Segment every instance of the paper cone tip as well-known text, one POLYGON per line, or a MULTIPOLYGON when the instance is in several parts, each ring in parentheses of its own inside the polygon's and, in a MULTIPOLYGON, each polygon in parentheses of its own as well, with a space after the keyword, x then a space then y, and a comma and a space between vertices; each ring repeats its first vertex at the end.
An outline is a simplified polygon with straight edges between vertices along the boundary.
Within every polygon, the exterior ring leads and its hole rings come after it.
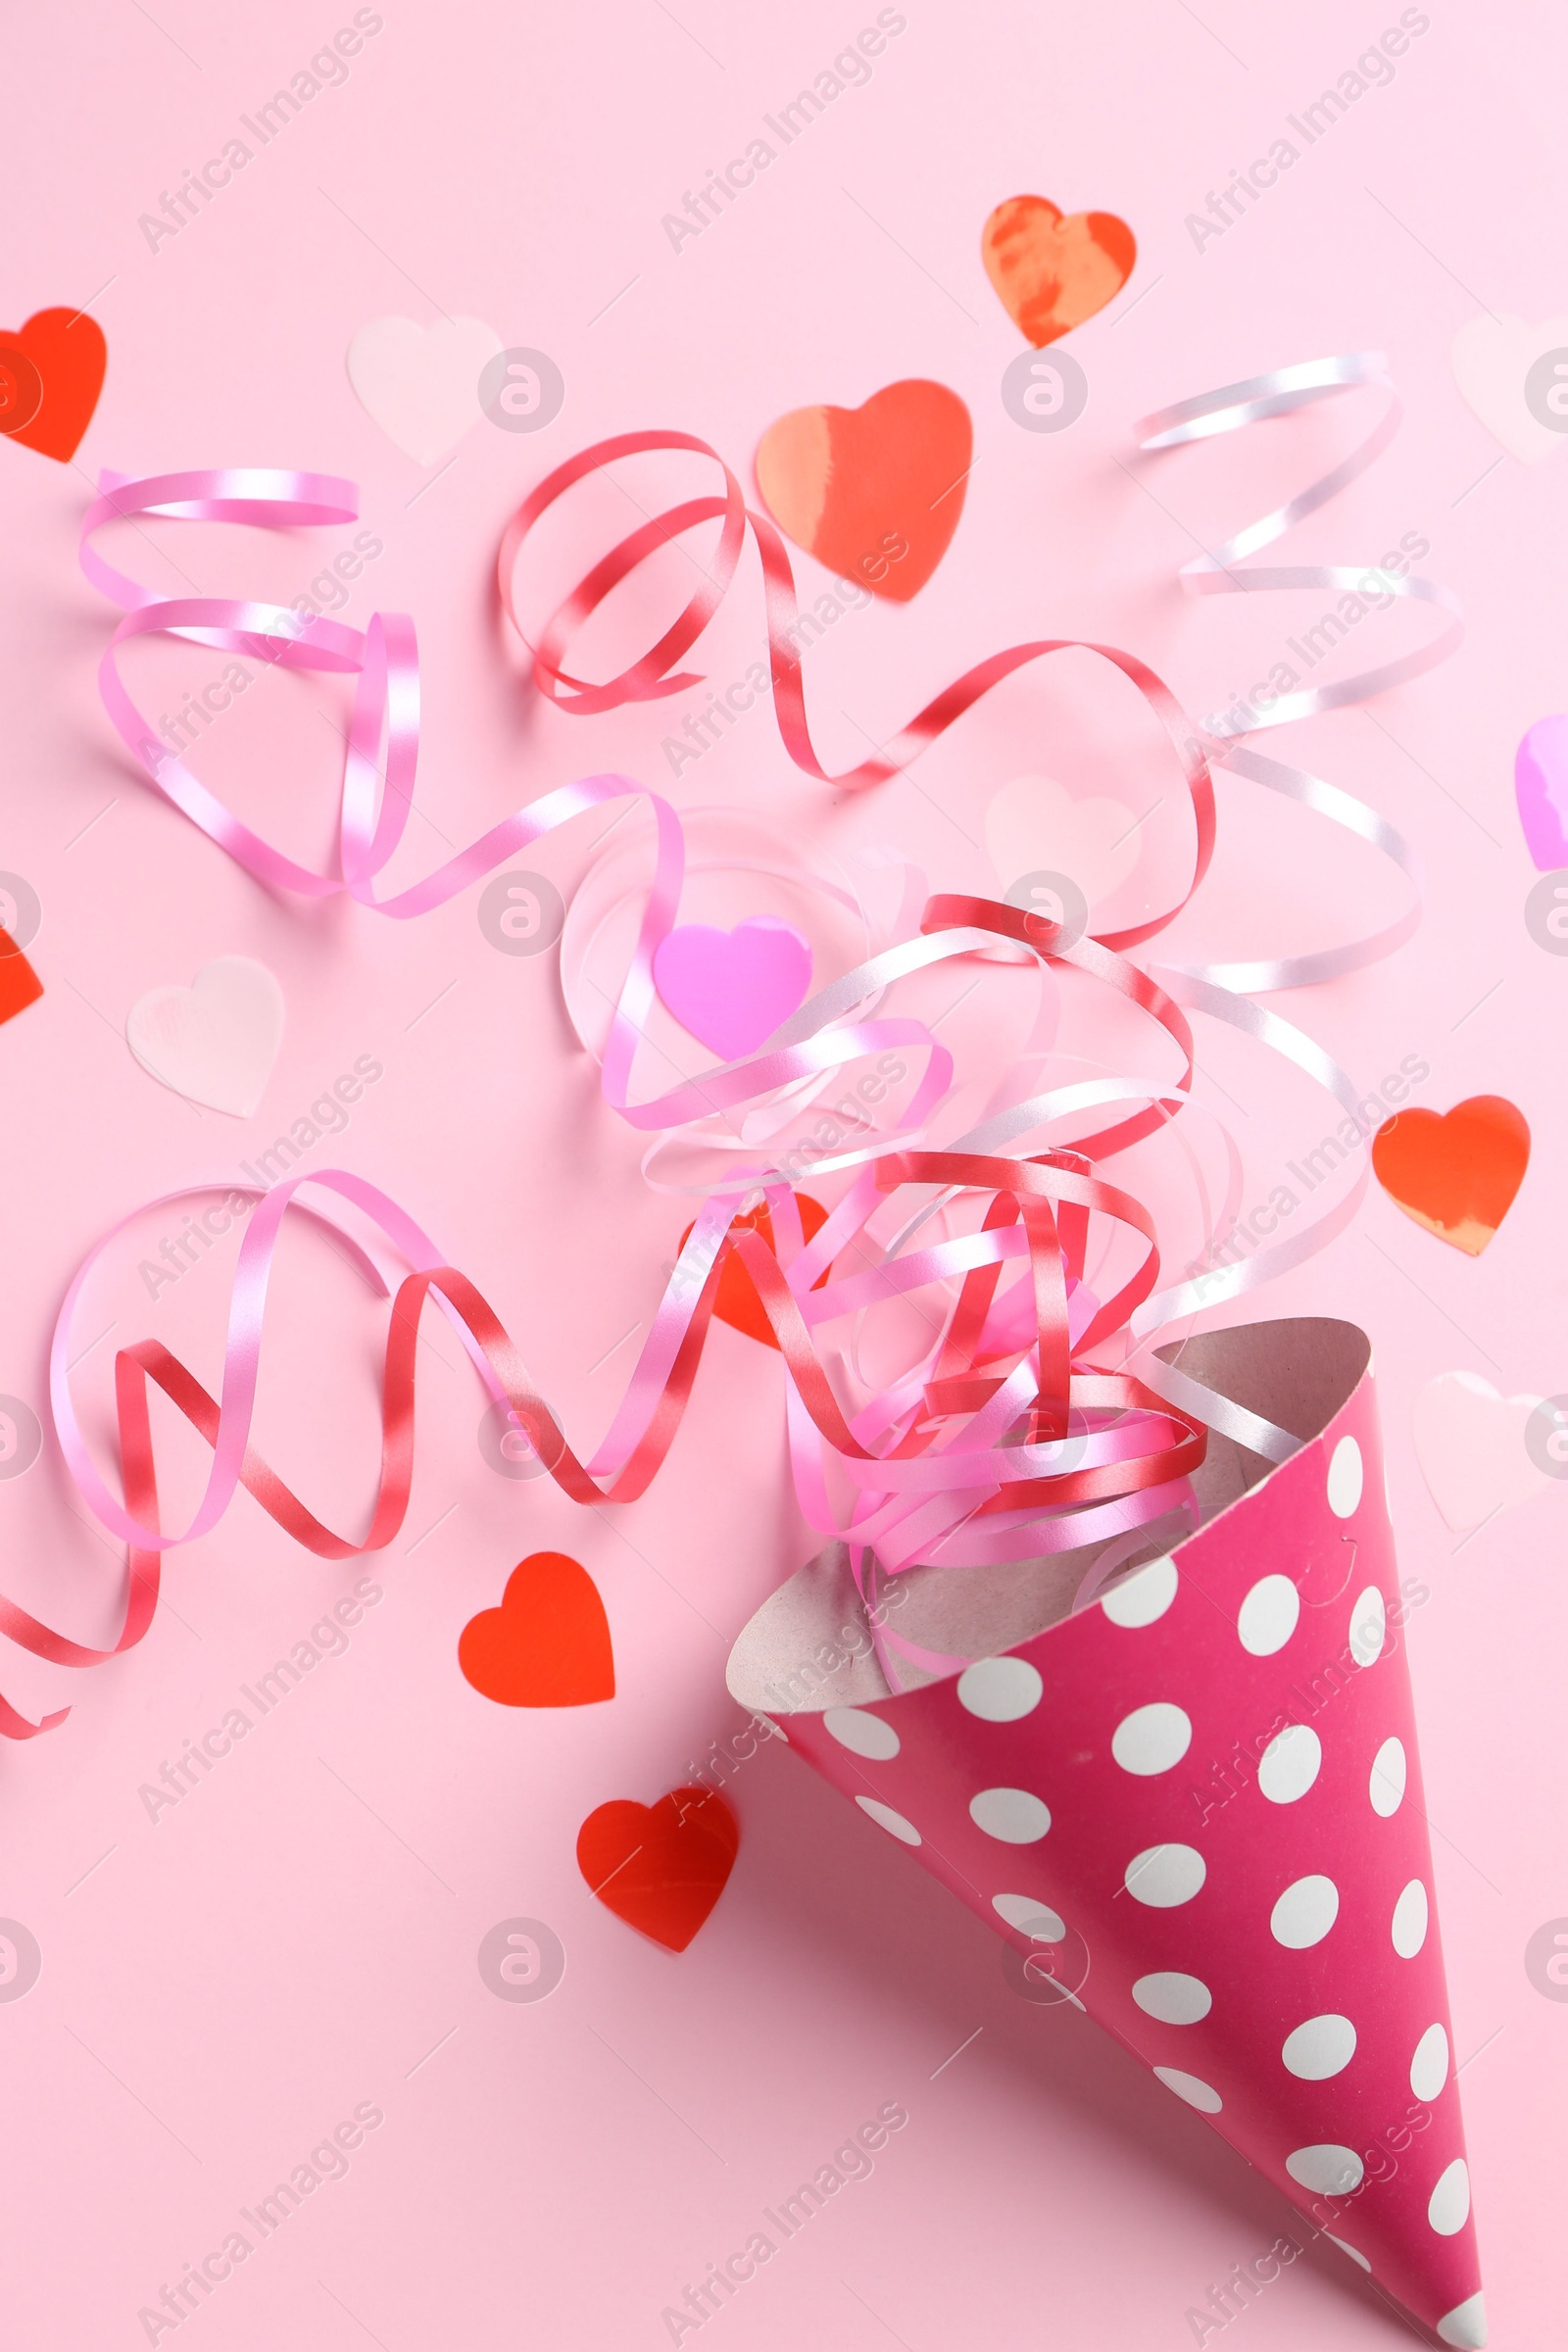
POLYGON ((1488 2339, 1484 2295, 1479 2291, 1439 2322, 1437 2331, 1442 2341, 1446 2345, 1461 2348, 1461 2352, 1484 2352, 1488 2339))

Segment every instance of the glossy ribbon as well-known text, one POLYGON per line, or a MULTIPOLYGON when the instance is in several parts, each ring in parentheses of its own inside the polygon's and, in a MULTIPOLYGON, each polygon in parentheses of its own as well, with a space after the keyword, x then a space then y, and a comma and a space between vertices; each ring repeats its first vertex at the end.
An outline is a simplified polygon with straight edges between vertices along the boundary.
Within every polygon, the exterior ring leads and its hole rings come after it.
MULTIPOLYGON (((93 542, 107 522, 138 516, 286 525, 353 520, 359 509, 356 486, 337 477, 227 468, 133 479, 106 471, 83 518, 80 561, 87 577, 124 611, 99 666, 101 699, 121 737, 166 798, 260 881, 313 898, 348 894, 381 913, 405 919, 441 905, 547 828, 528 820, 557 802, 555 794, 509 817, 420 882, 390 899, 376 899, 372 885, 399 847, 412 805, 418 745, 418 666, 414 623, 407 614, 372 614, 366 631, 271 605, 212 598, 162 599, 106 562, 93 542), (306 868, 240 820, 153 731, 120 677, 118 649, 137 636, 165 634, 294 668, 357 673, 340 809, 337 875, 306 868), (385 790, 378 770, 385 738, 385 790)), ((899 773, 902 760, 881 756, 835 779, 817 763, 806 728, 799 663, 784 639, 797 611, 788 557, 772 524, 746 510, 734 477, 707 445, 680 434, 651 433, 597 444, 549 476, 507 525, 500 562, 507 612, 517 549, 539 515, 572 484, 621 456, 657 449, 698 450, 722 466, 726 499, 693 502, 643 526, 598 564, 553 616, 534 662, 539 689, 560 708, 581 715, 681 690, 695 679, 668 669, 706 625, 732 577, 743 528, 749 523, 762 552, 776 710, 791 757, 820 781, 860 788, 899 773), (560 668, 553 652, 612 588, 668 538, 716 514, 726 518, 713 572, 654 649, 603 687, 589 687, 560 668)), ((1197 837, 1194 868, 1182 905, 1206 871, 1215 837, 1212 785, 1206 759, 1179 703, 1152 669, 1121 650, 1075 640, 1046 640, 1013 647, 967 671, 917 714, 891 747, 913 758, 1002 679, 1048 654, 1085 650, 1116 667, 1140 692, 1171 743, 1192 808, 1197 837)), ((1111 935, 1107 944, 1123 949, 1152 936, 1180 909, 1111 935)))
MULTIPOLYGON (((1042 918, 977 899, 933 899, 917 936, 894 940, 813 996, 756 1054, 633 1102, 633 1066, 653 1000, 652 954, 676 920, 685 866, 681 826, 668 803, 618 775, 592 776, 541 796, 411 889, 377 900, 373 886, 399 846, 412 803, 418 737, 418 671, 412 620, 377 613, 362 633, 267 604, 157 597, 107 564, 91 542, 103 524, 137 514, 289 525, 352 519, 354 487, 333 477, 232 470, 104 481, 82 528, 86 573, 124 610, 100 672, 110 717, 163 793, 261 881, 319 898, 341 892, 403 920, 437 906, 523 846, 606 800, 636 794, 655 819, 655 869, 602 1059, 605 1100, 637 1128, 662 1136, 775 1106, 847 1063, 892 1047, 912 1051, 923 1066, 897 1123, 812 1163, 814 1175, 849 1174, 848 1188, 809 1246, 786 1176, 759 1145, 701 1208, 609 1434, 580 1461, 485 1299, 398 1206, 362 1180, 335 1172, 309 1180, 371 1220, 412 1269, 397 1287, 386 1346, 381 1477, 367 1537, 334 1536, 249 1446, 272 1251, 299 1179, 263 1196, 241 1247, 219 1399, 155 1343, 121 1350, 115 1373, 122 1500, 102 1480, 79 1433, 66 1371, 75 1299, 108 1236, 73 1282, 56 1335, 51 1396, 71 1472, 98 1518, 131 1547, 125 1628, 112 1650, 89 1650, 0 1602, 0 1630, 56 1663, 86 1666, 130 1646, 152 1620, 161 1551, 216 1526, 241 1484, 308 1549, 335 1558, 386 1544, 401 1526, 412 1471, 416 1326, 429 1298, 454 1321, 487 1388, 527 1428, 556 1482, 582 1504, 633 1500, 666 1457, 696 1376, 725 1254, 735 1252, 751 1276, 785 1362, 787 1438, 798 1495, 812 1524, 848 1539, 857 1579, 874 1603, 877 1578, 928 1560, 956 1567, 1101 1546, 1093 1582, 1154 1531, 1193 1523, 1188 1478, 1213 1427, 1276 1461, 1298 1442, 1152 1355, 1172 1325, 1302 1260, 1353 1214, 1365 1177, 1315 1224, 1239 1266, 1200 1268, 1161 1292, 1153 1220, 1097 1163, 1168 1126, 1189 1101, 1194 1053, 1184 1007, 1221 1018, 1307 1070, 1362 1124, 1352 1083, 1310 1039, 1235 991, 1298 985, 1367 963, 1408 934, 1414 912, 1355 943, 1271 962, 1140 969, 1124 953, 1166 928, 1201 879, 1215 844, 1210 758, 1353 831, 1415 877, 1413 854, 1387 822, 1326 781, 1246 750, 1220 717, 1200 737, 1161 680, 1134 656, 1074 640, 1030 641, 977 663, 924 707, 880 756, 833 778, 811 747, 793 630, 798 609, 785 546, 709 446, 687 435, 645 432, 595 445, 547 477, 511 520, 500 554, 501 602, 516 626, 512 584, 524 541, 554 502, 600 467, 652 451, 685 451, 718 465, 725 491, 647 519, 584 576, 530 647, 536 683, 558 708, 580 716, 683 690, 698 677, 678 667, 729 590, 749 529, 761 561, 775 714, 790 757, 820 781, 859 790, 893 775, 1007 675, 1052 652, 1093 651, 1136 686, 1170 743, 1195 820, 1193 875, 1177 905, 1143 924, 1072 944, 1042 918), (116 651, 133 636, 164 632, 266 661, 356 674, 334 874, 301 866, 235 817, 147 727, 120 678, 116 651), (886 990, 930 963, 994 948, 999 938, 1116 992, 1162 1030, 1183 1057, 1174 1081, 1097 1075, 1002 1108, 938 1151, 925 1138, 952 1086, 952 1058, 923 1023, 879 1013, 886 990), (605 683, 586 682, 565 666, 571 638, 611 592, 662 546, 709 520, 721 528, 704 582, 658 643, 605 683), (919 1364, 847 1414, 815 1334, 891 1298, 956 1282, 919 1364), (159 1385, 215 1448, 206 1494, 180 1535, 161 1531, 147 1406, 147 1383, 159 1385), (1103 1301, 1086 1279, 1091 1225, 1135 1250, 1103 1301), (909 1247, 947 1201, 988 1195, 980 1230, 909 1247), (893 1245, 879 1250, 865 1230, 889 1195, 907 1185, 922 1197, 893 1245), (1115 1115, 1093 1134, 1018 1156, 1006 1147, 1102 1108, 1115 1115), (760 1190, 771 1208, 775 1250, 742 1225, 745 1197, 760 1190), (854 1245, 856 1270, 816 1286, 854 1245)), ((1391 404, 1370 439, 1309 489, 1186 568, 1196 593, 1355 584, 1340 568, 1234 569, 1366 468, 1393 435, 1398 407, 1379 361, 1350 358, 1277 372, 1158 414, 1142 427, 1150 451, 1175 447, 1365 386, 1382 386, 1391 404)), ((1337 707, 1428 668, 1450 648, 1455 630, 1421 654, 1276 707, 1267 724, 1337 707)), ((1447 592, 1408 579, 1389 590, 1453 609, 1447 592)), ((1232 1177, 1220 1222, 1235 1216, 1239 1160, 1227 1137, 1232 1177)), ((0 1729, 22 1737, 36 1727, 0 1703, 0 1729)), ((901 1654, 928 1668, 946 1662, 902 1642, 901 1654)))
POLYGON ((1145 416, 1133 428, 1140 450, 1152 455, 1225 435, 1362 390, 1382 395, 1383 408, 1371 429, 1337 465, 1280 506, 1248 523, 1217 548, 1189 560, 1179 574, 1187 593, 1211 597, 1313 589, 1427 605, 1447 615, 1447 625, 1425 646, 1324 686, 1212 712, 1200 723, 1212 763, 1303 806, 1368 842, 1401 870, 1411 885, 1405 909, 1397 918, 1348 943, 1285 958, 1185 967, 1195 975, 1235 991, 1264 991, 1316 984, 1378 961, 1405 942, 1419 925, 1421 867, 1414 849, 1385 818, 1326 779, 1247 747, 1240 738, 1361 702, 1427 672, 1451 656, 1464 634, 1459 603, 1450 590, 1431 580, 1370 566, 1243 565, 1244 561, 1321 509, 1376 463, 1396 435, 1403 410, 1382 353, 1369 352, 1303 363, 1214 390, 1145 416))
MULTIPOLYGON (((1079 1550, 1190 1517, 1187 1480, 1226 1403, 1196 1387, 1177 1396, 1152 1373, 1094 1361, 1155 1309, 1159 1255, 1152 1218, 1133 1196, 1099 1175, 1097 1162, 1161 1129, 1186 1100, 1193 1076, 1192 1035, 1181 1007, 1156 981, 1096 941, 1070 942, 1042 917, 983 900, 938 899, 927 906, 923 933, 832 984, 728 1076, 789 1081, 806 1058, 869 1050, 885 1035, 925 1042, 928 1060, 903 1126, 947 1085, 945 1053, 918 1022, 856 1022, 857 1007, 902 969, 1010 943, 1071 967, 1126 998, 1179 1049, 1182 1068, 1168 1083, 1112 1078, 1070 1085, 1012 1106, 944 1151, 903 1148, 896 1132, 858 1150, 853 1182, 808 1246, 789 1184, 765 1183, 777 1249, 746 1230, 734 1186, 703 1204, 608 1434, 590 1458, 580 1457, 493 1309, 419 1225, 367 1180, 337 1171, 284 1181, 258 1198, 238 1254, 219 1396, 156 1342, 121 1349, 114 1364, 122 1498, 101 1476, 79 1428, 70 1378, 76 1307, 93 1269, 123 1226, 104 1237, 72 1280, 54 1336, 50 1385, 55 1423, 72 1475, 100 1524, 128 1544, 130 1580, 122 1633, 109 1649, 88 1649, 12 1604, 0 1604, 0 1631, 53 1663, 86 1667, 133 1646, 153 1620, 161 1552, 212 1530, 243 1486, 305 1549, 335 1559, 386 1544, 402 1527, 413 1465, 417 1323, 431 1298, 454 1323, 489 1394, 514 1415, 562 1490, 583 1505, 631 1501, 646 1491, 677 1434, 704 1348, 725 1253, 735 1251, 753 1281, 785 1362, 791 1456, 802 1506, 816 1525, 846 1537, 868 1599, 881 1577, 926 1561, 960 1567, 1079 1550), (360 1538, 329 1530, 255 1450, 250 1439, 277 1234, 302 1186, 364 1216, 409 1267, 393 1297, 383 1376, 381 1468, 369 1527, 360 1538), (843 1408, 816 1334, 882 1302, 957 1280, 927 1357, 855 1412, 843 1408), (894 1192, 989 1195, 981 1230, 915 1249, 861 1250, 862 1268, 816 1287, 894 1192), (158 1386, 214 1448, 208 1485, 186 1526, 169 1532, 159 1514, 147 1384, 158 1386), (1130 1237, 1133 1257, 1108 1297, 1094 1297, 1084 1279, 1091 1225, 1097 1218, 1130 1237), (1111 1116, 1073 1146, 1015 1156, 1007 1143, 1087 1111, 1111 1116), (1001 1287, 1010 1260, 1023 1278, 1001 1287)), ((930 1655, 878 1629, 886 1669, 930 1655)), ((1271 1451, 1294 1441, 1245 1415, 1245 1440, 1271 1451)), ((36 1727, 6 1706, 0 1728, 22 1737, 36 1727)), ((358 1258, 379 1292, 392 1287, 363 1248, 358 1258)))

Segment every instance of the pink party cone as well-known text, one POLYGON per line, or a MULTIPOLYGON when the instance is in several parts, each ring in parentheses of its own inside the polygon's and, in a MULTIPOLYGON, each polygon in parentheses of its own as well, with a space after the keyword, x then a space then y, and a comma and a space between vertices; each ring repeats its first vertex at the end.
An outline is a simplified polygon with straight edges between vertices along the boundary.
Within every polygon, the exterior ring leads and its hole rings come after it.
POLYGON ((925 1649, 980 1658, 961 1673, 889 1695, 841 1546, 802 1570, 752 1619, 729 1661, 735 1697, 785 1724, 789 1743, 1186 2100, 1445 2345, 1483 2347, 1486 2329, 1408 1672, 1399 1629, 1423 1591, 1397 1579, 1366 1339, 1347 1324, 1302 1320, 1255 1325, 1187 1343, 1180 1368, 1308 1442, 1279 1468, 1218 1437, 1194 1485, 1203 1523, 1173 1554, 1135 1568, 1070 1616, 1062 1567, 913 1571, 888 1623, 925 1649))

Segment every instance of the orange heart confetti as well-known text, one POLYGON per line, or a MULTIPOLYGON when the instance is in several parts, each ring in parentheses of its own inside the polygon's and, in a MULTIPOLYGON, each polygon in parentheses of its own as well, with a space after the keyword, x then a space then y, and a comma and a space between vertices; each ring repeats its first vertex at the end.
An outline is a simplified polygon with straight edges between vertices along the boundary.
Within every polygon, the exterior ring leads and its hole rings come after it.
POLYGON ((791 412, 768 427, 757 449, 756 475, 762 499, 784 534, 835 571, 891 601, 908 602, 933 574, 957 526, 972 457, 972 426, 967 407, 956 393, 935 381, 909 379, 887 386, 855 410, 813 406, 791 412))
POLYGON ((990 215, 981 233, 982 258, 993 286, 1015 324, 1037 349, 1049 345, 1104 308, 1127 282, 1135 264, 1137 248, 1132 230, 1116 215, 1095 212, 1064 217, 1058 207, 1039 195, 1021 195, 1004 201, 990 215))
POLYGON ((509 1577, 500 1606, 481 1611, 465 1628, 459 1642, 459 1664, 466 1679, 481 1694, 501 1705, 548 1707, 589 1704, 613 1697, 615 1686, 610 1629, 601 1596, 589 1573, 569 1555, 541 1551, 522 1560, 509 1577))
POLYGON ((1372 1164, 1380 1183, 1405 1214, 1448 1244, 1477 1257, 1493 1240, 1519 1189, 1531 1155, 1530 1130, 1521 1112, 1503 1097, 1480 1096, 1462 1102, 1444 1115, 1422 1108, 1399 1111, 1379 1130, 1372 1144, 1372 1164))

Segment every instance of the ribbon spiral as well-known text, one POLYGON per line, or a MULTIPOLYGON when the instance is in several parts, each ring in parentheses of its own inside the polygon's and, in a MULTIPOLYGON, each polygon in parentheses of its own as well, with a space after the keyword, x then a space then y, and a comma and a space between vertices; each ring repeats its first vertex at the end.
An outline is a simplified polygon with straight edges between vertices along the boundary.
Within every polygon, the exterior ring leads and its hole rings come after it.
MULTIPOLYGON (((818 781, 858 790, 888 779, 1004 679, 1048 654, 1088 650, 1128 678, 1165 733, 1194 817, 1193 873, 1177 905, 1142 924, 1076 941, 1041 916, 968 896, 931 899, 918 932, 819 990, 751 1056, 634 1102, 634 1065, 654 997, 652 956, 677 920, 686 853, 670 804, 620 775, 585 776, 514 811, 424 879, 387 899, 374 895, 412 808, 419 731, 417 646, 409 616, 373 614, 365 632, 271 605, 207 598, 162 599, 110 565, 92 544, 100 527, 136 514, 291 526, 353 519, 355 486, 332 476, 241 469, 102 479, 83 521, 82 567, 123 611, 99 671, 108 714, 158 789, 261 882, 318 898, 342 893, 401 920, 438 906, 527 844, 607 800, 635 795, 654 819, 655 868, 602 1061, 605 1101, 638 1130, 661 1132, 774 1099, 784 1090, 890 1047, 912 1050, 923 1065, 893 1131, 872 1131, 815 1164, 849 1184, 808 1244, 790 1181, 764 1158, 739 1166, 698 1211, 612 1425, 592 1456, 580 1459, 497 1315, 416 1223, 366 1180, 335 1170, 259 1195, 236 1265, 220 1397, 153 1341, 120 1350, 115 1375, 122 1501, 98 1474, 75 1416, 68 1371, 76 1299, 119 1225, 84 1259, 61 1308, 50 1364, 53 1416, 72 1475, 98 1520, 130 1547, 125 1622, 111 1649, 85 1648, 0 1598, 0 1632, 52 1663, 87 1667, 133 1646, 154 1619, 162 1552, 215 1527, 241 1486, 307 1550, 338 1559, 386 1544, 401 1527, 413 1475, 416 1327, 430 1298, 452 1319, 489 1394, 515 1415, 561 1489, 584 1505, 634 1500, 668 1455, 697 1373, 725 1261, 732 1252, 750 1275, 785 1364, 787 1433, 797 1497, 813 1527, 845 1537, 861 1590, 923 1561, 964 1567, 1112 1544, 1118 1555, 1192 1513, 1189 1481, 1213 1427, 1275 1461, 1298 1442, 1152 1355, 1160 1334, 1305 1259, 1350 1219, 1366 1179, 1290 1241, 1161 1290, 1154 1220, 1100 1164, 1170 1125, 1188 1103, 1195 1060, 1187 1010, 1204 1010, 1285 1055, 1326 1087, 1364 1129, 1353 1082, 1309 1037, 1237 991, 1300 985, 1366 965, 1409 936, 1420 907, 1356 941, 1275 961, 1143 968, 1127 955, 1168 926, 1201 881, 1214 850, 1213 764, 1303 804, 1376 847, 1416 880, 1415 855, 1384 818, 1325 780, 1249 751, 1238 736, 1359 700, 1434 665, 1459 633, 1335 686, 1194 725, 1164 682, 1134 655, 1076 640, 1033 640, 993 655, 946 687, 873 759, 834 778, 813 751, 791 630, 798 611, 788 553, 713 450, 691 435, 650 431, 597 443, 546 477, 507 524, 498 561, 501 605, 518 631, 513 579, 529 533, 555 502, 599 468, 648 452, 686 452, 718 466, 724 490, 647 519, 583 575, 530 648, 537 687, 560 710, 581 717, 684 690, 697 676, 679 667, 735 579, 749 530, 760 557, 774 710, 790 758, 818 781), (279 1227, 303 1182, 368 1218, 409 1266, 392 1298, 382 1378, 382 1467, 368 1534, 357 1541, 327 1529, 250 1446, 269 1285, 279 1227), (148 726, 121 680, 116 654, 131 638, 156 633, 357 678, 342 788, 336 873, 303 867, 244 824, 148 726), (1182 1070, 1164 1082, 1111 1072, 1028 1096, 939 1147, 929 1137, 953 1087, 953 1057, 922 1021, 861 1011, 903 976, 1002 943, 1120 995, 1178 1048, 1182 1070), (565 666, 572 636, 617 585, 681 532, 714 520, 721 531, 703 584, 653 647, 604 683, 585 681, 565 666), (819 1327, 933 1286, 952 1285, 919 1362, 847 1412, 815 1336, 819 1327), (153 1383, 214 1448, 205 1495, 180 1534, 161 1530, 148 1402, 153 1383), (986 1200, 978 1230, 912 1247, 943 1203, 972 1194, 986 1200), (866 1229, 889 1197, 908 1186, 921 1196, 894 1244, 883 1250, 866 1229), (1092 1229, 1122 1271, 1102 1301, 1086 1276, 1092 1229), (1104 1111, 1110 1124, 1015 1156, 1022 1140, 1104 1111), (773 1248, 742 1221, 759 1190, 770 1207, 773 1248)), ((1352 585, 1368 576, 1340 567, 1235 568, 1370 466, 1397 427, 1398 401, 1377 354, 1280 370, 1161 411, 1138 427, 1146 452, 1167 450, 1363 388, 1383 388, 1389 404, 1370 437, 1311 487, 1185 568, 1184 586, 1199 594, 1352 585)), ((1445 588, 1380 573, 1386 593, 1458 612, 1445 588)), ((896 1683, 889 1643, 930 1669, 947 1663, 881 1629, 878 1646, 896 1683)), ((31 1723, 0 1698, 0 1732, 20 1739, 64 1719, 31 1723)), ((391 1288, 361 1250, 375 1289, 391 1288)))

